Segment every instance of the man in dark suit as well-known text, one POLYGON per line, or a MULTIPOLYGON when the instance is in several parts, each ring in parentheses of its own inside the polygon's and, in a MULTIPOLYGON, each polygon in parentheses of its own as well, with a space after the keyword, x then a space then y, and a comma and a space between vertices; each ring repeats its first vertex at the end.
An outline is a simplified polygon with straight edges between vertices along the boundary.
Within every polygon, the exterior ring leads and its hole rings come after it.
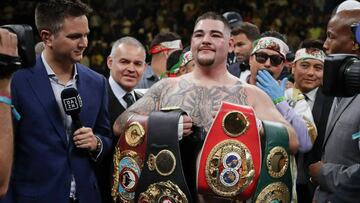
MULTIPOLYGON (((320 203, 328 201, 341 184, 345 184, 351 179, 353 174, 360 168, 360 158, 359 139, 353 137, 360 130, 360 95, 354 95, 356 96, 343 98, 336 97, 329 114, 329 119, 327 123, 326 131, 322 147, 323 152, 321 161, 315 163, 309 166, 309 173, 313 181, 319 184, 314 196, 314 200, 320 203)), ((339 11, 330 20, 327 27, 327 38, 324 44, 325 51, 329 54, 341 53, 354 54, 360 57, 360 49, 358 44, 354 41, 354 37, 351 31, 351 25, 360 21, 360 9, 339 11)))
MULTIPOLYGON (((116 119, 122 112, 136 101, 141 98, 142 94, 134 91, 135 86, 138 84, 144 73, 146 64, 145 63, 146 54, 144 46, 137 40, 131 37, 124 37, 114 42, 111 52, 107 60, 107 65, 110 70, 109 85, 109 101, 110 119, 111 127, 116 119)), ((118 140, 118 137, 113 137, 113 144, 111 152, 108 156, 104 157, 103 162, 97 167, 96 171, 98 178, 103 202, 112 202, 111 193, 111 181, 113 170, 112 163, 114 150, 118 140)))
POLYGON ((310 181, 307 173, 308 165, 321 159, 321 147, 325 132, 326 124, 332 101, 330 97, 325 96, 322 92, 321 88, 323 76, 324 60, 324 53, 322 50, 323 42, 319 40, 313 40, 304 40, 297 51, 291 69, 294 76, 294 87, 300 90, 303 94, 308 104, 312 111, 312 115, 317 131, 317 136, 312 137, 313 146, 310 152, 305 153, 298 153, 297 158, 298 173, 297 182, 297 187, 298 201, 306 203, 311 202, 315 188, 310 181))
POLYGON ((234 42, 234 51, 237 61, 236 63, 229 65, 228 69, 231 74, 241 79, 241 81, 246 82, 247 78, 250 74, 249 58, 253 49, 253 42, 260 37, 260 32, 257 26, 253 24, 246 22, 240 22, 238 25, 232 28, 231 35, 234 42))
POLYGON ((88 68, 78 63, 88 43, 87 37, 89 32, 87 14, 92 10, 79 0, 53 0, 39 3, 36 8, 35 15, 36 25, 41 38, 44 42, 45 48, 41 55, 37 57, 36 64, 32 67, 17 71, 12 79, 11 89, 13 104, 21 115, 21 119, 15 123, 14 160, 11 180, 8 194, 2 202, 15 203, 66 203, 70 202, 89 203, 100 203, 101 199, 93 166, 104 154, 110 150, 111 142, 111 134, 109 122, 107 105, 108 101, 106 79, 88 68), (65 114, 60 95, 63 90, 70 87, 77 89, 82 99, 82 107, 80 115, 81 122, 84 127, 78 129, 74 127, 72 118, 65 114))

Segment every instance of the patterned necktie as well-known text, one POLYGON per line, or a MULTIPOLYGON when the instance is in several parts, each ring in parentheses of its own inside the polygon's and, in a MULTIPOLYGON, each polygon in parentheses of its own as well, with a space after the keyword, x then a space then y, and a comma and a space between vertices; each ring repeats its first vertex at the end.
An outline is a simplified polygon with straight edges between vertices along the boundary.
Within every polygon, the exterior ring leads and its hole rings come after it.
POLYGON ((127 108, 128 108, 135 102, 134 98, 132 94, 128 92, 129 93, 126 93, 123 97, 124 100, 127 104, 127 108))

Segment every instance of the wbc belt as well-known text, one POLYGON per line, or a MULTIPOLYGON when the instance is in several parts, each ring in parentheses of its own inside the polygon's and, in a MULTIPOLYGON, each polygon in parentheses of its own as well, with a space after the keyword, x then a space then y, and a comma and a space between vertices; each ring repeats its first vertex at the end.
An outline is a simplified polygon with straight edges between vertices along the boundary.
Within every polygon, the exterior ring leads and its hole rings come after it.
POLYGON ((135 191, 137 187, 139 182, 139 178, 144 165, 145 156, 147 144, 147 124, 148 116, 137 115, 133 115, 126 123, 124 132, 121 136, 115 148, 115 152, 113 161, 114 165, 112 195, 114 202, 120 202, 125 203, 130 202, 134 202, 135 195, 135 191))
POLYGON ((182 168, 178 137, 178 125, 180 116, 185 113, 179 110, 178 111, 162 112, 153 112, 149 115, 148 126, 148 138, 145 164, 140 177, 139 184, 136 191, 135 201, 143 203, 153 202, 162 203, 184 203, 191 202, 191 198, 189 190, 187 186, 182 168))
POLYGON ((262 167, 259 182, 257 186, 253 201, 252 202, 258 203, 279 202, 286 203, 290 203, 291 200, 292 182, 290 170, 289 151, 289 142, 288 133, 286 129, 283 125, 276 123, 268 121, 263 121, 263 127, 266 141, 265 142, 265 151, 262 163, 262 167))
POLYGON ((232 103, 223 102, 207 136, 200 154, 200 159, 197 174, 197 187, 199 192, 203 194, 213 195, 235 200, 245 200, 250 198, 255 191, 256 186, 260 172, 261 158, 261 148, 256 121, 252 107, 230 104, 232 103))

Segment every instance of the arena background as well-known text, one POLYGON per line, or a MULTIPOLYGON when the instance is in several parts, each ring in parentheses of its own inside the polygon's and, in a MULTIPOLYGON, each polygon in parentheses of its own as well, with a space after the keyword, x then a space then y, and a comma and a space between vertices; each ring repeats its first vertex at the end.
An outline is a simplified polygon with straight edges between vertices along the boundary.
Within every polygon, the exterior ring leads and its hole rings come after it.
MULTIPOLYGON (((259 26, 261 32, 268 30, 275 30, 286 35, 289 44, 292 49, 296 49, 300 42, 306 38, 319 39, 324 40, 326 36, 326 26, 334 7, 344 1, 334 0, 246 0, 127 0, 82 0, 95 10, 89 17, 89 24, 91 32, 89 38, 89 45, 86 51, 84 59, 84 63, 102 74, 107 75, 106 58, 110 51, 111 42, 123 36, 130 35, 140 40, 147 48, 153 38, 158 32, 165 31, 172 31, 178 33, 182 38, 184 46, 189 45, 189 40, 196 17, 206 11, 215 11, 222 13, 229 11, 236 11, 240 13, 244 21, 251 22, 259 26)), ((38 1, 24 0, 1 0, 0 5, 1 12, 0 19, 0 25, 7 24, 30 24, 35 30, 34 19, 34 10, 35 6, 38 1)), ((35 40, 39 41, 37 32, 35 31, 35 40)))

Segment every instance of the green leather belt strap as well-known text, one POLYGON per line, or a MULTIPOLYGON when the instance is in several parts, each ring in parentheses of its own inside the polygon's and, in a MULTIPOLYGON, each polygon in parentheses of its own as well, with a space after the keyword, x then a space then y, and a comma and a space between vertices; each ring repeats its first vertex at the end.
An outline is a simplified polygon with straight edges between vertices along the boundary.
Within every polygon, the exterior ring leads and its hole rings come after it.
POLYGON ((176 202, 176 196, 181 197, 182 202, 190 202, 191 198, 189 190, 186 183, 182 167, 178 136, 178 124, 180 116, 185 112, 178 110, 174 111, 166 112, 153 112, 149 115, 148 126, 148 136, 147 149, 144 167, 139 180, 139 184, 136 191, 135 202, 141 201, 160 202, 167 201, 176 202), (155 197, 157 193, 160 197, 155 197), (153 191, 158 191, 154 193, 153 191))
POLYGON ((290 169, 289 140, 287 129, 282 125, 278 123, 267 121, 263 121, 263 125, 265 137, 265 150, 263 158, 259 181, 255 193, 253 202, 281 202, 285 203, 290 202, 291 198, 292 185, 292 181, 290 169))

